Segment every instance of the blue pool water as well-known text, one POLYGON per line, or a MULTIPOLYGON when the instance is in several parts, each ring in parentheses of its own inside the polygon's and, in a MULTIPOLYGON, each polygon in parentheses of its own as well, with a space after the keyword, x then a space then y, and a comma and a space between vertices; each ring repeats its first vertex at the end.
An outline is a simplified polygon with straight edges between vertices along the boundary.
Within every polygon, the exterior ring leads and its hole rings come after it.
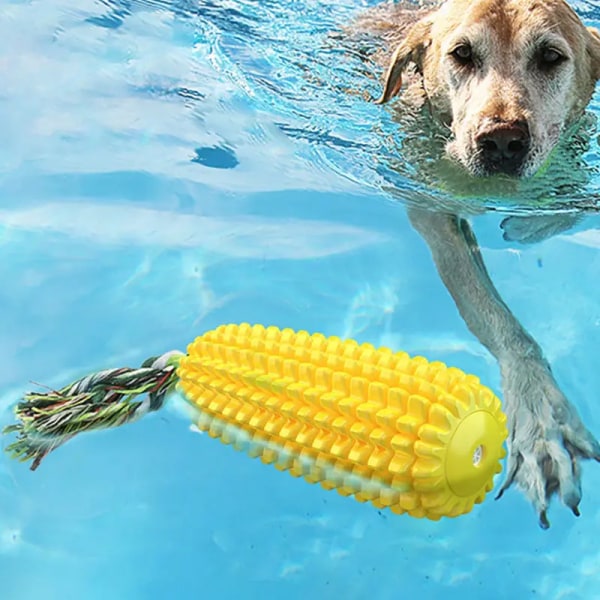
MULTIPOLYGON (((403 143, 391 112, 366 101, 379 90, 379 69, 337 30, 372 2, 365 0, 121 0, 43 1, 6 0, 0 9, 0 199, 0 421, 10 423, 13 403, 36 382, 55 387, 102 367, 140 364, 147 356, 186 346, 196 335, 221 323, 249 321, 346 336, 443 360, 474 373, 499 392, 498 366, 467 330, 434 270, 427 247, 409 225, 402 202, 430 191, 427 181, 416 182, 396 151, 403 143)), ((600 467, 584 464, 582 516, 578 521, 556 503, 551 510, 552 529, 543 532, 526 500, 513 489, 498 503, 489 498, 465 517, 435 523, 379 511, 279 473, 196 432, 175 405, 124 428, 82 436, 54 452, 36 472, 0 456, 0 597, 6 600, 248 598, 487 598, 591 599, 600 597, 600 467)), ((571 230, 531 246, 503 240, 500 223, 546 193, 536 188, 505 198, 490 193, 483 204, 463 194, 465 208, 480 213, 473 221, 490 273, 508 304, 543 346, 562 387, 592 431, 600 435, 596 349, 600 343, 600 308, 596 283, 600 275, 600 224, 593 211, 600 186, 598 146, 591 136, 582 186, 553 194, 557 205, 539 202, 538 211, 589 209, 571 230)), ((590 23, 600 23, 600 9, 581 0, 574 5, 590 23)))

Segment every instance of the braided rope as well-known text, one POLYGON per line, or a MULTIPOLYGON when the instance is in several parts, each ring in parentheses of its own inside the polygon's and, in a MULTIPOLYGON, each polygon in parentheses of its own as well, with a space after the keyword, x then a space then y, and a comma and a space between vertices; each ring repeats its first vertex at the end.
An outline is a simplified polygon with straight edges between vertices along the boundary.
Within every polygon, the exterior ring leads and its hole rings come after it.
POLYGON ((138 368, 121 368, 104 370, 84 377, 63 388, 42 393, 36 392, 27 393, 14 409, 18 423, 5 427, 2 433, 17 433, 17 439, 5 449, 12 457, 22 461, 32 460, 31 469, 35 471, 47 454, 79 433, 118 426, 137 420, 146 414, 160 409, 164 403, 166 396, 174 387, 178 379, 176 371, 182 352, 172 351, 159 356, 148 359, 138 368), (135 400, 141 394, 148 394, 143 400, 135 400))

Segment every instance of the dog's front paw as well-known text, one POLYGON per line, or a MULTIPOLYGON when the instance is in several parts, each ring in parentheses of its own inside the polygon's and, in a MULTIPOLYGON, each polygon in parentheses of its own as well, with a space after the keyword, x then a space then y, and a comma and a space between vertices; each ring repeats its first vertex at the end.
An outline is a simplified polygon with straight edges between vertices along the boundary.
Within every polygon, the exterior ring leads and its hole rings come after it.
POLYGON ((600 445, 591 432, 585 427, 576 411, 558 387, 549 368, 543 361, 525 360, 502 366, 504 397, 504 409, 507 415, 509 432, 508 447, 509 452, 506 478, 496 498, 500 498, 513 482, 521 489, 533 505, 539 517, 540 526, 545 529, 549 527, 547 512, 550 499, 555 494, 559 495, 563 503, 579 517, 579 504, 581 499, 580 464, 581 458, 592 458, 600 462, 600 445))

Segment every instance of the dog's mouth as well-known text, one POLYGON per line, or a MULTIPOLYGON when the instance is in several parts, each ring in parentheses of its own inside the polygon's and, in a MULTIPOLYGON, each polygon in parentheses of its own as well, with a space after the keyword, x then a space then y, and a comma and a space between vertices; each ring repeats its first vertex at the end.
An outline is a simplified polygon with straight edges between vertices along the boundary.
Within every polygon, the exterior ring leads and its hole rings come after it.
POLYGON ((515 178, 522 178, 527 177, 529 171, 525 157, 521 160, 514 159, 492 158, 477 150, 472 161, 470 161, 470 169, 472 174, 479 177, 504 176, 515 178))
POLYGON ((542 135, 533 136, 525 122, 515 122, 489 128, 484 128, 462 139, 457 136, 446 144, 446 153, 461 165, 470 175, 478 178, 495 176, 522 179, 526 179, 535 176, 548 162, 560 140, 562 127, 558 125, 553 126, 542 135))
POLYGON ((490 177, 505 178, 524 178, 530 175, 530 162, 527 155, 519 159, 508 159, 498 156, 487 154, 482 150, 477 148, 470 150, 461 152, 457 147, 457 143, 453 140, 448 143, 446 147, 446 153, 453 161, 457 163, 471 176, 477 178, 486 178, 490 177))
POLYGON ((529 143, 525 144, 515 143, 513 148, 506 151, 500 150, 491 143, 483 149, 480 145, 462 150, 456 140, 450 140, 446 146, 446 153, 453 161, 458 163, 469 175, 478 178, 517 179, 527 179, 534 176, 547 162, 552 152, 541 152, 539 148, 533 146, 529 143))

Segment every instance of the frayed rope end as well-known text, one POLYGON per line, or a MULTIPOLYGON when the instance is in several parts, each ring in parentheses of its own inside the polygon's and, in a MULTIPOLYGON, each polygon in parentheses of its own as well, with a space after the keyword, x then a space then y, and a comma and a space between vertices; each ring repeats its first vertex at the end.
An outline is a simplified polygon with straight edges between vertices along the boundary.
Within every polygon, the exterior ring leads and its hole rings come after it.
POLYGON ((43 393, 32 392, 25 395, 15 408, 15 414, 18 422, 2 429, 4 434, 16 433, 18 438, 5 449, 12 457, 22 461, 32 460, 31 470, 35 470, 50 452, 76 435, 83 432, 119 426, 137 420, 149 412, 157 411, 163 406, 166 396, 174 387, 177 382, 177 367, 183 354, 176 350, 148 360, 138 369, 125 368, 105 370, 85 377, 59 390, 53 390, 43 393), (135 399, 142 394, 148 394, 143 401, 135 399))

